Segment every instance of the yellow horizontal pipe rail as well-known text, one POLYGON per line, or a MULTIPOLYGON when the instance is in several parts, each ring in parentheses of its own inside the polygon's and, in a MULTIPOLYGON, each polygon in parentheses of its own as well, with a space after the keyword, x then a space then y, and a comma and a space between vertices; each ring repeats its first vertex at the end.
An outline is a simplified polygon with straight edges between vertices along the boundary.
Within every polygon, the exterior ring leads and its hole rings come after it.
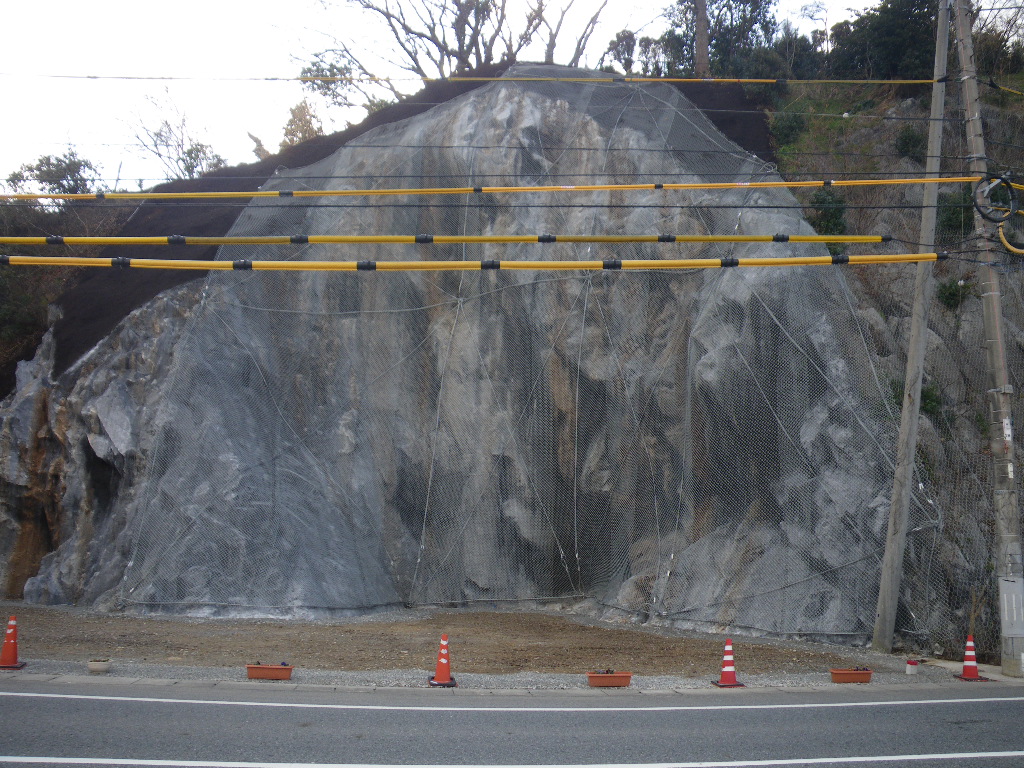
POLYGON ((946 254, 926 253, 920 254, 753 258, 637 260, 535 261, 362 261, 231 261, 109 258, 12 256, 0 256, 0 264, 15 266, 102 267, 185 270, 286 271, 477 271, 500 270, 646 270, 826 265, 865 265, 928 262, 946 259, 946 254))
POLYGON ((980 176, 961 176, 957 177, 925 178, 785 181, 666 183, 575 185, 450 187, 430 188, 396 188, 340 190, 303 190, 159 193, 155 192, 107 192, 68 194, 24 193, 0 193, 0 198, 15 201, 58 200, 69 201, 114 200, 237 199, 268 198, 359 197, 437 195, 463 195, 478 194, 631 191, 798 188, 813 188, 829 186, 880 186, 926 184, 971 183, 979 181, 980 176))
POLYGON ((18 236, 0 237, 0 245, 35 246, 197 246, 343 244, 525 244, 575 243, 579 244, 674 243, 782 243, 791 242, 814 243, 879 243, 891 240, 891 236, 877 235, 597 235, 418 235, 355 235, 225 236, 218 237, 184 236, 107 237, 99 236, 18 236))
POLYGON ((1024 249, 1019 248, 1010 243, 1004 232, 1004 228, 1005 222, 1000 222, 997 229, 999 238, 1004 247, 1009 251, 1015 254, 1024 255, 1024 249))

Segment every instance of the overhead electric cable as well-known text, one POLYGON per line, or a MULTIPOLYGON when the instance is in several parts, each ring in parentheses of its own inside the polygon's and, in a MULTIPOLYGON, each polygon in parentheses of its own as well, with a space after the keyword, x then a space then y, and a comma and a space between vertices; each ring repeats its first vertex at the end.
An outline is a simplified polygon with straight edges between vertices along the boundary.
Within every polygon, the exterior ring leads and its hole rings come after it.
POLYGON ((513 270, 547 271, 576 270, 649 270, 828 265, 858 265, 911 263, 944 260, 947 255, 939 253, 921 254, 891 255, 844 255, 809 257, 747 258, 641 260, 533 261, 496 260, 468 261, 266 261, 240 260, 230 261, 118 258, 0 256, 0 265, 19 266, 63 266, 186 270, 255 271, 468 271, 513 270))
POLYGON ((309 82, 376 83, 420 82, 425 84, 440 83, 536 82, 549 83, 624 84, 694 83, 713 84, 746 84, 811 85, 834 84, 861 85, 927 85, 936 82, 930 79, 871 80, 845 79, 719 78, 640 77, 636 76, 616 75, 605 77, 545 77, 511 76, 482 77, 458 76, 443 78, 411 77, 397 77, 387 78, 367 76, 219 77, 206 76, 140 75, 103 75, 50 73, 52 74, 0 72, 0 77, 29 77, 43 79, 152 81, 253 82, 309 82))

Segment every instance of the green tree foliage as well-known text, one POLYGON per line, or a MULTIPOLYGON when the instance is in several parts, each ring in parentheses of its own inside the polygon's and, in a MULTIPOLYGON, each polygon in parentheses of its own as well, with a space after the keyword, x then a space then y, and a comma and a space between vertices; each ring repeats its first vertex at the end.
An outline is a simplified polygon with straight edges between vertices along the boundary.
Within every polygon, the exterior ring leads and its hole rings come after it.
MULTIPOLYGON (((720 77, 787 77, 777 69, 785 67, 785 55, 772 47, 777 28, 774 12, 775 0, 708 0, 707 7, 710 36, 710 75, 720 77)), ((665 11, 671 26, 660 38, 638 37, 630 30, 623 30, 610 42, 602 60, 614 62, 627 73, 637 68, 643 76, 695 77, 696 7, 693 0, 677 0, 665 11)))
POLYGON ((302 68, 301 72, 304 88, 322 97, 330 104, 341 107, 355 106, 359 103, 357 97, 368 98, 365 90, 354 76, 358 65, 345 47, 344 49, 330 49, 316 53, 311 62, 302 68))
MULTIPOLYGON (((826 187, 816 191, 811 199, 812 211, 808 221, 819 235, 841 235, 846 234, 846 224, 845 220, 846 206, 845 199, 831 187, 826 187)), ((828 243, 828 249, 834 256, 843 252, 844 246, 840 243, 828 243)))
MULTIPOLYGON (((57 267, 41 269, 10 267, 0 269, 0 371, 4 372, 4 383, 8 384, 15 361, 31 357, 47 327, 47 307, 61 294, 68 280, 78 274, 75 267, 57 267)), ((115 231, 124 217, 123 209, 97 207, 86 202, 41 200, 0 202, 0 234, 7 236, 34 236, 56 234, 76 234, 89 235, 115 231)), ((67 195, 95 193, 104 189, 98 166, 80 156, 72 146, 61 155, 46 155, 31 163, 24 164, 7 178, 6 185, 10 190, 23 193, 67 195)), ((39 250, 23 246, 3 246, 1 253, 35 254, 39 250)), ((97 255, 92 251, 69 249, 69 255, 97 255)))
POLYGON ((935 12, 933 0, 884 0, 877 6, 867 10, 852 21, 845 21, 832 27, 829 60, 832 71, 839 76, 847 77, 885 79, 928 79, 932 74, 935 44, 934 24, 935 12))
POLYGON ((773 51, 780 57, 783 63, 783 69, 774 76, 797 79, 814 79, 820 77, 825 69, 826 57, 821 48, 821 42, 815 43, 812 39, 800 34, 787 20, 781 25, 771 46, 773 51))
POLYGON ((939 193, 938 198, 938 205, 936 229, 936 241, 942 245, 951 245, 970 237, 975 228, 973 198, 972 191, 968 185, 964 185, 959 193, 939 193))
POLYGON ((79 157, 75 149, 71 147, 61 156, 44 155, 34 163, 23 165, 9 176, 7 181, 11 188, 19 192, 31 192, 57 194, 83 194, 96 191, 101 179, 99 169, 90 161, 79 157))
POLYGON ((323 134, 323 130, 321 122, 314 110, 307 100, 304 100, 290 109, 290 117, 284 128, 284 138, 280 145, 281 150, 323 134))
POLYGON ((602 57, 601 63, 606 59, 619 64, 625 74, 632 74, 635 61, 637 38, 634 32, 627 30, 621 30, 609 44, 605 53, 602 57))
MULTIPOLYGON (((736 77, 745 76, 752 68, 755 50, 769 48, 777 29, 774 13, 775 0, 709 0, 707 5, 710 34, 710 58, 711 74, 715 76, 736 77)), ((670 74, 693 72, 693 51, 695 40, 695 6, 690 0, 679 0, 666 11, 675 38, 667 41, 666 59, 670 74), (680 46, 688 52, 681 56, 680 46)))
POLYGON ((922 130, 913 125, 908 124, 901 127, 895 139, 895 150, 901 157, 905 157, 919 163, 924 163, 927 147, 927 136, 922 130))

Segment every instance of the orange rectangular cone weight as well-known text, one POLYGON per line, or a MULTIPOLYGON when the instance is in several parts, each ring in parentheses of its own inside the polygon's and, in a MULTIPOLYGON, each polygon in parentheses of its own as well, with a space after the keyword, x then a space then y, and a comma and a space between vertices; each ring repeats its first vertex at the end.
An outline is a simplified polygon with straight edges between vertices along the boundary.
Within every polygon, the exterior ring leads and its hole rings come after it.
POLYGON ((981 677, 978 671, 973 635, 968 635, 966 646, 962 673, 954 676, 962 680, 971 682, 976 681, 980 682, 989 681, 989 678, 981 677))
POLYGON ((719 681, 712 681, 713 684, 721 688, 736 688, 745 687, 745 685, 737 681, 735 669, 733 651, 731 639, 727 639, 723 658, 721 676, 719 681))
POLYGON ((2 648, 0 651, 0 670, 16 670, 24 667, 26 662, 18 662, 17 629, 17 621, 15 616, 10 616, 2 648))
POLYGON ((447 687, 445 688, 457 687, 457 683, 450 673, 450 661, 447 634, 442 634, 436 665, 435 675, 428 679, 430 687, 447 687))

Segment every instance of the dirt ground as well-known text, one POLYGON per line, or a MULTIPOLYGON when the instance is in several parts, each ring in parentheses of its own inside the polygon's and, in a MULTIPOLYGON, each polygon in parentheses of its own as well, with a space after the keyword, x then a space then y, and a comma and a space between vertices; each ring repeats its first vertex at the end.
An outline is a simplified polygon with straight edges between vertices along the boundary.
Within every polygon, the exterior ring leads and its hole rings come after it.
MULTIPOLYGON (((291 621, 146 617, 100 614, 64 606, 40 606, 8 601, 0 603, 18 622, 20 659, 79 661, 103 657, 159 664, 224 667, 256 662, 275 663, 286 662, 310 669, 341 670, 367 670, 434 669, 441 633, 449 635, 452 669, 467 673, 509 674, 524 671, 571 674, 606 668, 632 671, 636 674, 704 677, 721 664, 725 637, 604 624, 578 617, 541 612, 436 612, 419 616, 406 611, 397 618, 384 615, 350 621, 308 623, 291 621)), ((862 653, 835 646, 735 637, 736 659, 746 673, 782 674, 824 670, 839 666, 854 666, 863 659, 862 653)))

